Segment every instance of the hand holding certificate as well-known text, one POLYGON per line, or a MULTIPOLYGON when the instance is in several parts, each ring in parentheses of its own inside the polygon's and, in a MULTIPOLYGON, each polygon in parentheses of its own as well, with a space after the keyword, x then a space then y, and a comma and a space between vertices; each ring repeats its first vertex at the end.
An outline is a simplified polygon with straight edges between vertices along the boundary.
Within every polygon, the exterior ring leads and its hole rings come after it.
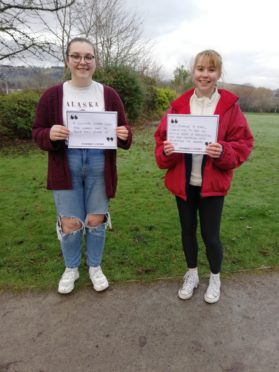
POLYGON ((117 137, 116 133, 117 121, 117 112, 91 112, 71 111, 67 111, 67 125, 70 132, 68 143, 68 148, 84 148, 107 149, 117 149, 117 137))
POLYGON ((213 115, 203 116, 180 114, 169 114, 167 118, 167 140, 171 142, 174 146, 174 152, 198 154, 206 154, 206 146, 210 143, 214 143, 217 141, 218 123, 219 115, 213 115))

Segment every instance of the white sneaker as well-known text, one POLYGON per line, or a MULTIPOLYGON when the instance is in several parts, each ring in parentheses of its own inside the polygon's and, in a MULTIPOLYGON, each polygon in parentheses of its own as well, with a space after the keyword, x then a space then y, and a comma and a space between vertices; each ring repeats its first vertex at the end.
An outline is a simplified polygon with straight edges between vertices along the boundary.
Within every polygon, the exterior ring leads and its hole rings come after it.
POLYGON ((89 270, 89 275, 93 285, 94 289, 99 292, 100 291, 102 291, 108 288, 109 286, 108 280, 107 279, 105 275, 104 275, 100 266, 96 267, 90 267, 89 270))
POLYGON ((78 268, 66 268, 59 282, 58 291, 61 294, 66 294, 70 293, 74 289, 74 285, 75 281, 79 278, 79 273, 78 268))
POLYGON ((190 299, 192 296, 195 288, 197 288, 199 283, 199 279, 197 270, 191 270, 187 271, 184 277, 184 281, 183 286, 179 289, 178 293, 178 297, 181 299, 185 300, 186 299, 190 299))
POLYGON ((213 273, 210 274, 209 285, 206 292, 204 296, 204 300, 208 303, 215 303, 219 301, 220 295, 220 289, 221 285, 220 278, 220 274, 212 274, 213 273))

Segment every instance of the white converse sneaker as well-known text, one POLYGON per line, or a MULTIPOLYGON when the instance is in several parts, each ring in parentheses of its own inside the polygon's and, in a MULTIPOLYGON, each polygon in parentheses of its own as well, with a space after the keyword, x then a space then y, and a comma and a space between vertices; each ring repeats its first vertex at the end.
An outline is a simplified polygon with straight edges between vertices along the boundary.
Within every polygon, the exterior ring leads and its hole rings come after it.
POLYGON ((178 297, 181 299, 185 300, 186 299, 190 299, 192 296, 195 288, 197 288, 199 283, 199 279, 197 270, 191 270, 187 271, 184 277, 184 281, 183 286, 179 289, 178 293, 178 297))
POLYGON ((220 289, 221 285, 220 278, 220 274, 211 274, 213 273, 210 274, 209 285, 206 292, 204 296, 204 300, 208 303, 215 303, 219 301, 220 295, 220 289))
POLYGON ((70 293, 74 289, 74 285, 75 281, 79 278, 79 273, 78 268, 66 268, 59 282, 58 291, 61 294, 66 294, 70 293))
POLYGON ((89 270, 89 275, 92 282, 93 286, 96 291, 102 291, 108 288, 109 286, 108 280, 107 279, 105 275, 104 275, 100 266, 96 267, 90 267, 89 270))

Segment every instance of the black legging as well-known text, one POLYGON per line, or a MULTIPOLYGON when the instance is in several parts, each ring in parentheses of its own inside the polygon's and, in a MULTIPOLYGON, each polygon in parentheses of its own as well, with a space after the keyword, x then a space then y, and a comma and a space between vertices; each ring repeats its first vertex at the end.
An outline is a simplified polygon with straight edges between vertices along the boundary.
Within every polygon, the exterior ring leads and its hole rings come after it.
POLYGON ((220 227, 222 212, 224 201, 224 196, 210 197, 201 198, 200 194, 202 188, 190 185, 186 201, 176 197, 177 205, 179 213, 182 232, 182 240, 184 252, 188 268, 193 268, 197 267, 198 255, 198 246, 196 234, 197 228, 197 211, 199 211, 199 218, 202 238, 206 248, 206 253, 211 272, 214 274, 220 273, 223 256, 223 248, 220 239, 220 227))

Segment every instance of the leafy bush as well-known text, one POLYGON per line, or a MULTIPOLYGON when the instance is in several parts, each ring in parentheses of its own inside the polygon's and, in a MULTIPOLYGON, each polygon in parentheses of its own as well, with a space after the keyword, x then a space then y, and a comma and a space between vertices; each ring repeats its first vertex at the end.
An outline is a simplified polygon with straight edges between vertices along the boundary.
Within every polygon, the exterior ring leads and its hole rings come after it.
POLYGON ((169 88, 161 88, 154 86, 148 86, 147 89, 145 104, 146 110, 147 111, 154 114, 159 117, 165 112, 170 105, 171 101, 173 101, 176 97, 176 92, 173 90, 169 88))
POLYGON ((0 134, 1 138, 6 138, 11 139, 15 138, 22 139, 31 139, 31 129, 34 119, 36 106, 39 99, 39 93, 32 91, 23 91, 21 92, 12 93, 8 95, 0 96, 0 134))
POLYGON ((161 88, 155 87, 155 93, 156 91, 155 100, 155 110, 163 112, 166 111, 169 106, 171 101, 173 101, 176 97, 176 92, 173 90, 169 88, 161 88))
POLYGON ((95 70, 94 79, 100 82, 108 85, 112 87, 117 91, 121 98, 124 104, 129 120, 134 120, 138 118, 141 113, 143 109, 144 97, 144 87, 139 77, 136 72, 129 67, 121 65, 122 66, 114 66, 104 69, 95 70))

